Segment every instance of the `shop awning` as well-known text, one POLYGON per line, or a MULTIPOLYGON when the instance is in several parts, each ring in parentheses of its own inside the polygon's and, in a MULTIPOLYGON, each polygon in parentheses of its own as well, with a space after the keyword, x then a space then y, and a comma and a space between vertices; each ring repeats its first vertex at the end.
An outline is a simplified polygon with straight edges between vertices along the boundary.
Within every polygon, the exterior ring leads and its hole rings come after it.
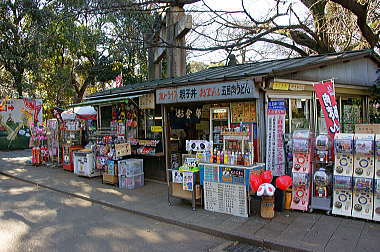
POLYGON ((146 94, 137 94, 139 95, 126 96, 110 98, 101 99, 85 101, 80 103, 70 105, 70 107, 78 107, 92 105, 97 105, 106 103, 110 103, 114 102, 123 101, 129 99, 131 99, 145 95, 146 94))

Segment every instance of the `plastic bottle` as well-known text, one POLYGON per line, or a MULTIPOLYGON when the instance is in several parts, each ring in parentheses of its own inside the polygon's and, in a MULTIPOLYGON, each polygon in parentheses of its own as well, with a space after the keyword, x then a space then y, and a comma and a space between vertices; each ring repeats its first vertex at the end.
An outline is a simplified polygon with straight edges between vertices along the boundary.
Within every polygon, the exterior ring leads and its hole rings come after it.
POLYGON ((228 151, 224 151, 224 164, 229 164, 228 159, 228 151))
POLYGON ((219 164, 220 164, 220 151, 217 151, 217 158, 216 163, 219 164))

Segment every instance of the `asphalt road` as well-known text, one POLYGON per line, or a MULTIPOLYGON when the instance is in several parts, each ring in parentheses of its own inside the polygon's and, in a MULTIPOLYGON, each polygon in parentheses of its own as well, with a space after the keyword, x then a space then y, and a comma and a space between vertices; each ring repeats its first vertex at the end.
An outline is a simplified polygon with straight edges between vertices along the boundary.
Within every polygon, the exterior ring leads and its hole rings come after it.
POLYGON ((230 241, 202 233, 158 221, 145 217, 118 210, 42 188, 0 175, 0 251, 108 251, 263 251, 263 249, 243 244, 234 245, 230 241))

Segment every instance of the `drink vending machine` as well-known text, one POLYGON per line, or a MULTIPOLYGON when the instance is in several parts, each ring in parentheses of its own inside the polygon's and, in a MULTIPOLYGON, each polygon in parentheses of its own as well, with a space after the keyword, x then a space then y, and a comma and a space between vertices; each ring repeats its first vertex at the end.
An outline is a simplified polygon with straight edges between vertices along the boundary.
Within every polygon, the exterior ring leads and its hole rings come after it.
POLYGON ((309 203, 310 197, 310 187, 311 183, 310 179, 310 175, 312 167, 313 151, 314 150, 313 145, 314 140, 311 131, 307 130, 295 130, 293 134, 293 161, 292 174, 293 178, 292 189, 292 196, 291 209, 306 211, 308 210, 309 203))
POLYGON ((334 140, 335 162, 335 166, 333 174, 336 175, 352 176, 353 172, 353 148, 354 134, 341 133, 337 133, 335 136, 334 140))
POLYGON ((380 134, 377 134, 375 138, 375 170, 375 179, 380 179, 380 134))
POLYGON ((375 179, 374 182, 374 205, 373 216, 373 220, 378 221, 380 221, 380 181, 379 179, 375 179))
POLYGON ((337 215, 350 216, 351 216, 352 212, 352 177, 348 176, 334 175, 334 181, 333 202, 333 206, 332 213, 337 215))
POLYGON ((374 176, 374 134, 355 134, 354 143, 354 177, 371 178, 375 177, 374 176))
POLYGON ((353 180, 354 185, 353 188, 353 204, 352 217, 354 217, 372 220, 373 216, 373 180, 374 179, 370 178, 354 177, 353 180))
POLYGON ((332 195, 332 163, 330 159, 331 146, 331 142, 329 136, 325 134, 321 134, 316 137, 316 156, 314 170, 313 168, 312 187, 311 201, 310 212, 314 209, 326 210, 329 215, 331 211, 332 195))

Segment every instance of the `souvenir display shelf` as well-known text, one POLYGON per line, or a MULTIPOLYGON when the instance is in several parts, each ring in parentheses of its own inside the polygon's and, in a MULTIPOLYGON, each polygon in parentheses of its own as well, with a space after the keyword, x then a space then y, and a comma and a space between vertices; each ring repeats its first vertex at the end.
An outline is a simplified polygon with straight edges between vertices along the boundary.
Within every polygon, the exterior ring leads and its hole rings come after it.
POLYGON ((213 149, 220 150, 222 150, 223 144, 223 139, 222 132, 227 128, 229 128, 230 124, 230 117, 229 108, 227 107, 220 107, 218 108, 211 108, 210 111, 210 142, 213 142, 213 149))
POLYGON ((81 144, 82 144, 81 139, 82 141, 82 129, 79 120, 65 120, 64 123, 64 127, 62 133, 62 143, 63 169, 70 171, 74 171, 73 155, 73 151, 75 151, 79 150, 83 148, 81 144))

